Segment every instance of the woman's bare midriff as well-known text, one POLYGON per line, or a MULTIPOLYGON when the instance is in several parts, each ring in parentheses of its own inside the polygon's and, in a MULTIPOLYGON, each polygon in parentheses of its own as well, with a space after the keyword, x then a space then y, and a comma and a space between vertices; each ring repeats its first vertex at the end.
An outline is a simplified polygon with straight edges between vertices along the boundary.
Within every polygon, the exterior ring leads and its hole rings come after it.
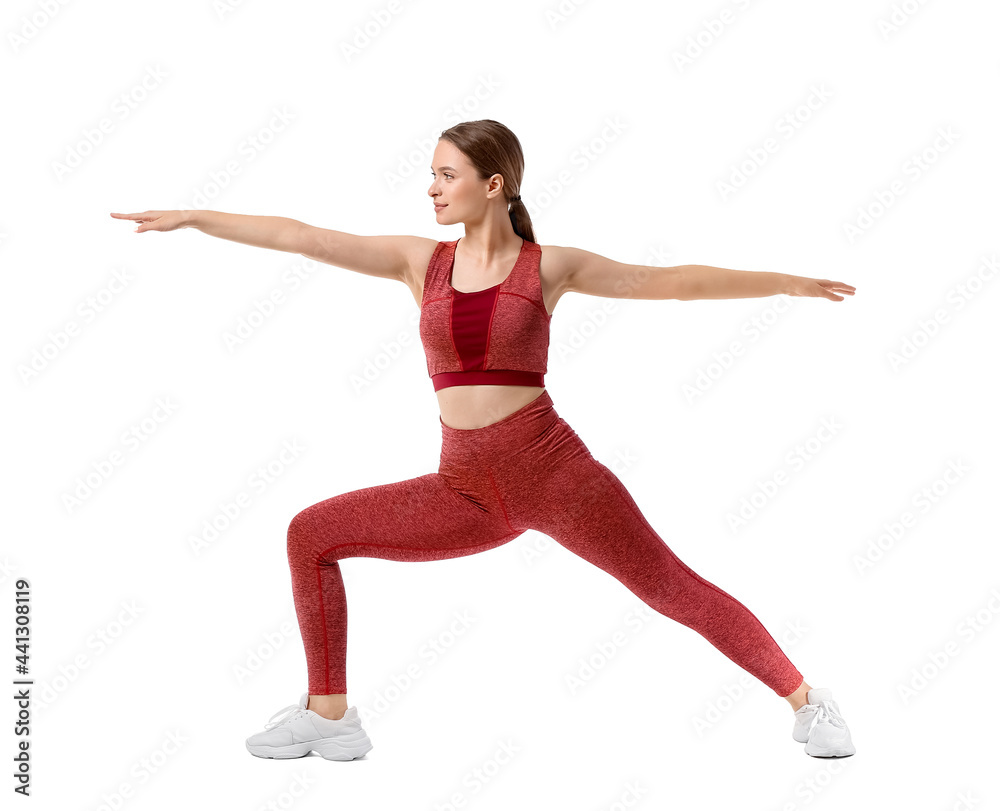
POLYGON ((496 422, 518 410, 541 395, 545 389, 536 386, 486 385, 449 386, 436 392, 440 409, 442 422, 447 426, 458 429, 471 429, 483 427, 496 422))

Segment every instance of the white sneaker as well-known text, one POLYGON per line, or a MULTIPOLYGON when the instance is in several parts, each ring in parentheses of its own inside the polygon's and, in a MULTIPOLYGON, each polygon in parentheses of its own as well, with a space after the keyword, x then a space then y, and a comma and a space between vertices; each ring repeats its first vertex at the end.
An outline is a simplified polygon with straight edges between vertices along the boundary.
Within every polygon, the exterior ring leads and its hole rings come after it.
POLYGON ((373 748, 371 742, 361 725, 356 707, 349 707, 342 718, 337 720, 327 719, 306 708, 308 703, 308 692, 301 697, 298 705, 292 705, 276 712, 265 726, 265 730, 246 738, 246 747, 251 754, 264 758, 286 759, 303 757, 314 751, 327 760, 347 761, 362 757, 373 748), (283 713, 282 717, 275 722, 274 718, 283 713))
POLYGON ((805 745, 804 749, 807 755, 817 757, 843 757, 855 754, 856 750, 852 742, 851 735, 846 723, 842 716, 829 688, 813 688, 807 692, 807 703, 795 711, 795 723, 793 729, 793 739, 805 745))

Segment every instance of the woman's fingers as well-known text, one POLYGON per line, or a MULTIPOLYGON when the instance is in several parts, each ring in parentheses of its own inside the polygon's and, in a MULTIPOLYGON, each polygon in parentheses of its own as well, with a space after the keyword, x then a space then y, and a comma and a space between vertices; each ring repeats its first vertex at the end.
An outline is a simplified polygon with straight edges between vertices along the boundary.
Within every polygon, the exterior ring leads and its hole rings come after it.
POLYGON ((130 220, 139 224, 134 233, 141 233, 150 230, 154 230, 153 226, 157 220, 159 220, 165 212, 159 211, 147 211, 139 213, 111 213, 111 217, 130 220))
POLYGON ((182 222, 182 212, 174 210, 163 211, 155 210, 138 213, 110 213, 112 217, 131 220, 140 224, 134 231, 138 233, 152 230, 161 231, 171 231, 181 226, 182 222))
POLYGON ((822 280, 823 283, 830 286, 830 289, 836 290, 838 292, 842 292, 854 295, 856 288, 852 286, 838 281, 822 280))

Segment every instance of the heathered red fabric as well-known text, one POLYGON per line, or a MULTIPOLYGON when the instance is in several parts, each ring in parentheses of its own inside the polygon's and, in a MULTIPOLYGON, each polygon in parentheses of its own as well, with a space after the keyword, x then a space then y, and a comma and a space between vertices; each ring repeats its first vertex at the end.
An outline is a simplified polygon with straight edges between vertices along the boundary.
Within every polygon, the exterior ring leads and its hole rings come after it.
POLYGON ((702 635, 722 653, 783 697, 795 691, 804 679, 755 616, 744 605, 682 563, 648 523, 618 477, 592 455, 573 429, 557 414, 547 390, 536 399, 501 420, 477 429, 455 429, 441 421, 442 441, 438 472, 337 495, 300 511, 290 522, 287 537, 294 601, 306 656, 310 695, 346 694, 347 602, 339 561, 352 557, 370 557, 396 561, 435 561, 468 555, 502 546, 532 528, 612 575, 650 607, 702 635))
POLYGON ((459 240, 438 242, 426 272, 422 297, 419 330, 425 352, 428 372, 436 391, 449 386, 483 384, 544 386, 549 344, 550 315, 544 305, 539 272, 541 249, 537 243, 524 240, 514 266, 504 281, 485 290, 466 292, 456 290, 451 284, 456 246, 459 240))

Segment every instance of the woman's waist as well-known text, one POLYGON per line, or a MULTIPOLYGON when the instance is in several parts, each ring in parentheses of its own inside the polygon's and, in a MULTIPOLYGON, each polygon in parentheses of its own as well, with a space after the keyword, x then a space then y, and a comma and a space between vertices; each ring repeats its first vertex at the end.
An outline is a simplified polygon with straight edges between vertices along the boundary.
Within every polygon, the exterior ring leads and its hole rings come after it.
POLYGON ((530 399, 517 406, 519 401, 494 397, 494 393, 472 393, 449 399, 448 408, 442 408, 443 415, 439 420, 442 432, 442 459, 472 462, 508 456, 531 444, 560 418, 546 389, 533 388, 523 394, 530 399), (469 428, 458 428, 447 423, 444 417, 449 414, 457 415, 463 420, 471 416, 486 417, 488 424, 469 428), (470 411, 462 411, 458 404, 463 403, 472 407, 470 411))
POLYGON ((536 400, 545 390, 544 386, 522 385, 473 384, 451 386, 437 390, 442 425, 453 430, 479 430, 506 419, 536 400))

